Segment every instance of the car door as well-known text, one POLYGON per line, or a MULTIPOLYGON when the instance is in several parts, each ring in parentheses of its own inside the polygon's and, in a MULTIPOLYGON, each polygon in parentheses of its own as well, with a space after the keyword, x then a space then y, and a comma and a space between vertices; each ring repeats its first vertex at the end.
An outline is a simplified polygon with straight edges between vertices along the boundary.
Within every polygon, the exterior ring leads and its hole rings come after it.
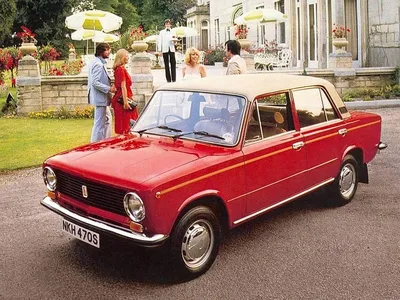
POLYGON ((304 147, 304 140, 300 132, 295 131, 292 114, 289 92, 258 97, 253 104, 251 115, 248 121, 245 142, 243 149, 245 165, 247 200, 247 208, 248 218, 268 210, 268 209, 288 201, 295 195, 304 190, 305 186, 305 177, 303 172, 306 168, 306 153, 304 147))
POLYGON ((336 177, 340 167, 343 139, 346 135, 345 124, 339 117, 325 90, 320 87, 309 88, 293 91, 293 99, 296 109, 296 116, 300 132, 304 139, 307 156, 307 185, 311 187, 322 184, 336 177))

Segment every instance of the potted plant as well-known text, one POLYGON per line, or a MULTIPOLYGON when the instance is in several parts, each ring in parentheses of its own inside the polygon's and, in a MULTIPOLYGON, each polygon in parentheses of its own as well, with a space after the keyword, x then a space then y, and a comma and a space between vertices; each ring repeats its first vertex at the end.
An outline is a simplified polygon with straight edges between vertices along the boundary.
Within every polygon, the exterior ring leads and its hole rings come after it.
POLYGON ((339 53, 343 53, 347 52, 343 49, 348 43, 347 38, 347 34, 350 33, 350 29, 340 25, 334 24, 333 23, 334 26, 332 32, 332 43, 334 47, 335 45, 336 51, 334 52, 339 53))
POLYGON ((35 44, 37 41, 35 38, 36 34, 35 34, 28 28, 24 26, 21 26, 22 32, 17 33, 17 35, 22 41, 22 43, 20 49, 23 55, 25 56, 32 53, 36 52, 37 48, 36 48, 35 44))
POLYGON ((242 49, 247 49, 250 47, 251 43, 252 42, 247 39, 248 32, 248 28, 247 25, 244 24, 240 25, 235 24, 235 31, 234 33, 236 38, 239 42, 241 45, 242 49))
POLYGON ((130 36, 133 42, 131 46, 133 50, 137 53, 146 51, 148 48, 148 44, 142 40, 147 36, 147 35, 144 30, 144 29, 142 25, 140 25, 136 28, 134 28, 130 29, 130 36))

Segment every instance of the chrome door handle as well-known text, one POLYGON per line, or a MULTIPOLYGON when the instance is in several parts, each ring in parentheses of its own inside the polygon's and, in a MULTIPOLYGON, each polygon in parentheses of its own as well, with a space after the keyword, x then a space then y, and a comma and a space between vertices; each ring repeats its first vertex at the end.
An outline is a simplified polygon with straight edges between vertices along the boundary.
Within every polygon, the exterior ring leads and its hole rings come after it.
POLYGON ((344 129, 340 129, 338 132, 338 134, 343 136, 347 134, 347 129, 343 128, 344 129))
POLYGON ((300 149, 304 146, 304 142, 296 142, 298 143, 294 143, 292 146, 293 149, 296 150, 300 149))

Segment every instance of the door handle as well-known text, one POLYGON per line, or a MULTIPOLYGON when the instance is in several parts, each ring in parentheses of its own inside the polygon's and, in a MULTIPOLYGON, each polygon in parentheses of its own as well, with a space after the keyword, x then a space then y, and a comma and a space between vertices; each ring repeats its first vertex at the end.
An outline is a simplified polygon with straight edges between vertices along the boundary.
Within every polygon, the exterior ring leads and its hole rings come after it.
POLYGON ((338 134, 344 136, 347 134, 347 129, 345 128, 338 130, 338 134))
POLYGON ((294 143, 292 146, 292 147, 294 150, 298 150, 302 148, 304 146, 304 142, 296 142, 298 143, 294 143))

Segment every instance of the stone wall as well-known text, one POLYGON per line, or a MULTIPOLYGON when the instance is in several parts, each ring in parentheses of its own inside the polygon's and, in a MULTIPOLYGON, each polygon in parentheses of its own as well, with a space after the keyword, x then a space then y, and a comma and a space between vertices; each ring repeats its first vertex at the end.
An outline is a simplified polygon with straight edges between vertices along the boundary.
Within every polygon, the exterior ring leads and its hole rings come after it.
MULTIPOLYGON (((337 92, 341 95, 348 90, 358 88, 383 87, 392 84, 397 84, 395 77, 396 68, 385 67, 387 68, 370 68, 348 69, 321 69, 307 70, 307 76, 312 76, 322 78, 332 83, 336 88, 337 92)), ((288 74, 302 75, 303 71, 298 71, 288 70, 282 71, 278 70, 272 72, 282 72, 288 74)))
POLYGON ((377 66, 394 66, 392 67, 400 66, 400 4, 399 0, 377 0, 368 2, 369 28, 369 42, 368 65, 372 67, 377 66))
MULTIPOLYGON (((26 114, 30 112, 40 112, 50 109, 59 109, 63 107, 72 111, 77 107, 83 108, 89 106, 87 94, 87 75, 67 76, 45 76, 41 77, 37 61, 30 56, 21 60, 18 68, 17 87, 18 109, 18 114, 26 114)), ((141 110, 150 97, 153 91, 153 77, 150 70, 150 59, 139 59, 131 62, 131 69, 137 71, 143 72, 145 74, 136 74, 132 75, 132 90, 134 94, 134 98, 138 103, 138 109, 141 110)))

